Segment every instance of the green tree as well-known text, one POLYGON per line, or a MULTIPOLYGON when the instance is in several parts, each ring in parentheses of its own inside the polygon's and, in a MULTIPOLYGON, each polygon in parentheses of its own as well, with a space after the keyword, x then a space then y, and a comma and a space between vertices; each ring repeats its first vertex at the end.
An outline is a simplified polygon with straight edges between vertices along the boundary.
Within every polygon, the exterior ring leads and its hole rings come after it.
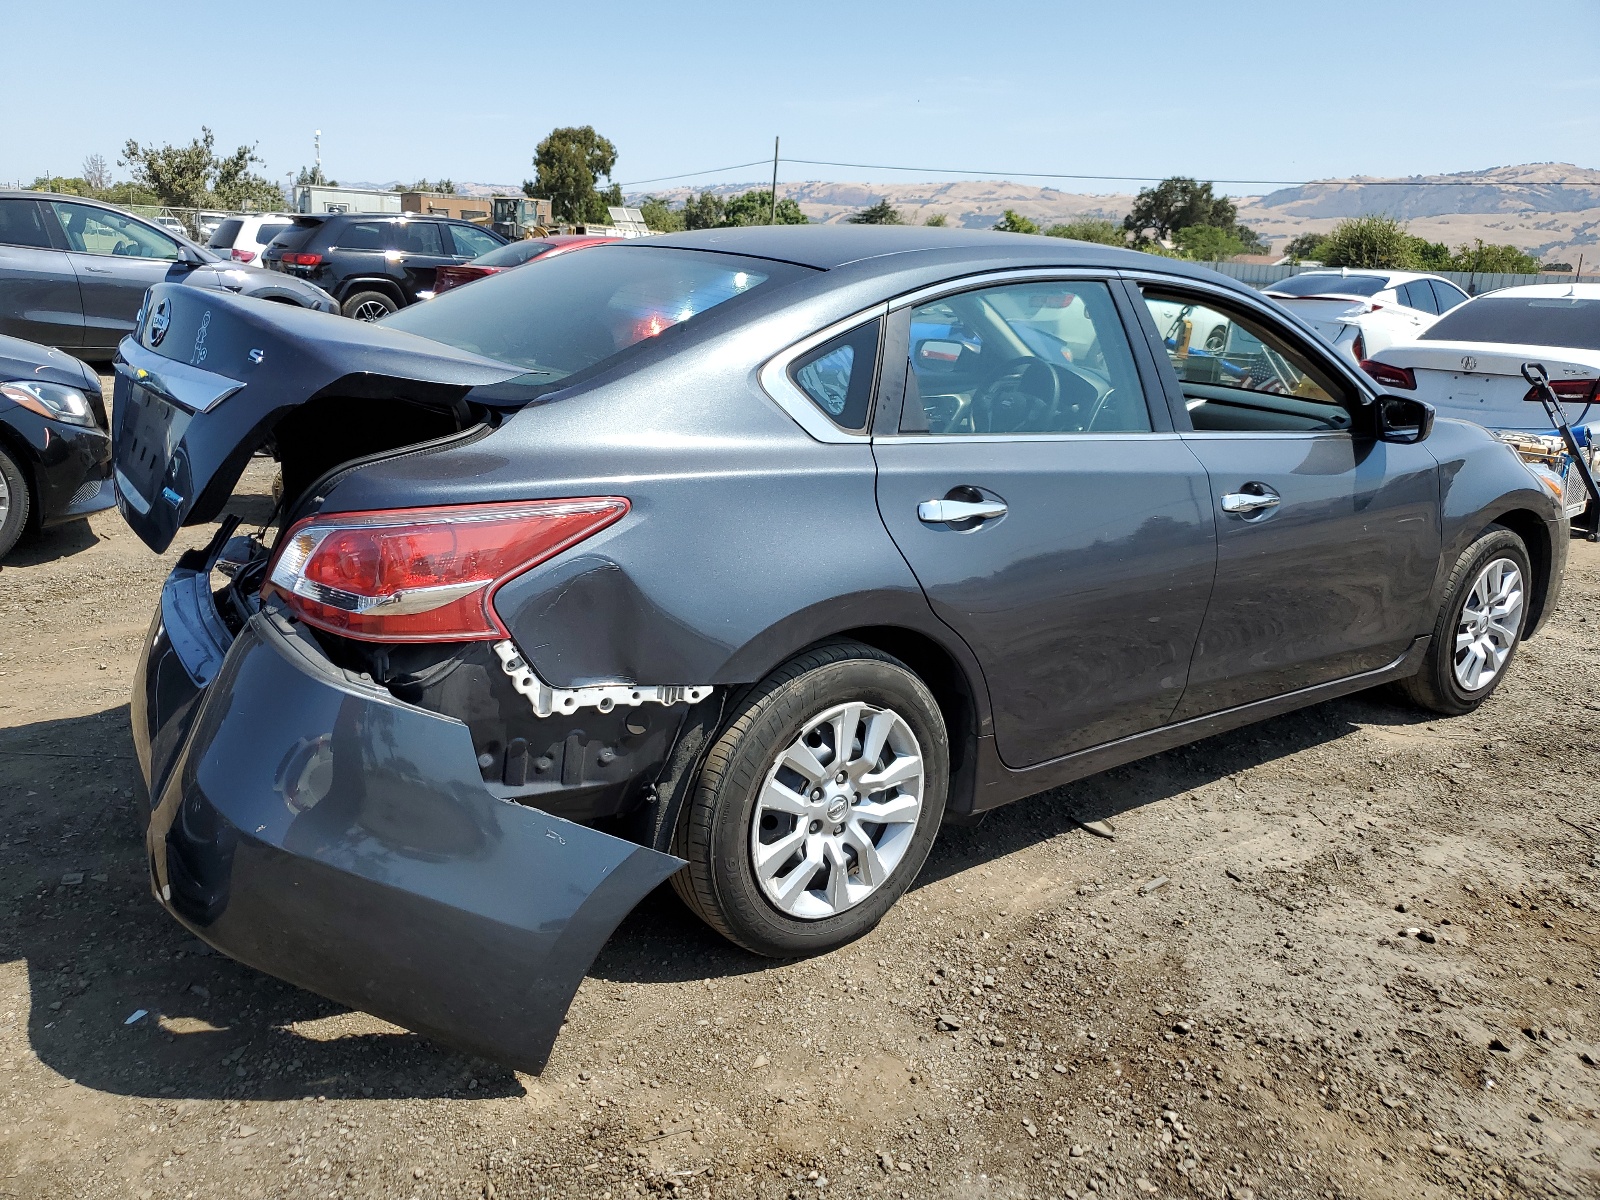
POLYGON ((1198 226, 1230 228, 1236 223, 1237 211, 1235 205, 1225 197, 1214 196, 1212 184, 1185 177, 1170 177, 1153 187, 1140 190, 1122 226, 1138 243, 1147 240, 1165 240, 1178 230, 1198 226))
POLYGON ((1285 254, 1296 263, 1307 260, 1321 262, 1328 239, 1327 235, 1310 232, 1295 237, 1288 242, 1285 248, 1285 254))
POLYGON ((677 232, 686 228, 683 212, 672 208, 668 202, 656 196, 648 196, 640 206, 641 216, 649 229, 659 232, 677 232))
POLYGON ((1052 225, 1043 231, 1046 236, 1056 237, 1114 246, 1125 246, 1127 241, 1125 232, 1114 221, 1099 219, 1081 219, 1076 221, 1052 225))
POLYGON ((1030 234, 1038 234, 1039 226, 1033 221, 1023 216, 1011 209, 1005 209, 1001 218, 992 228, 997 231, 1030 234))
POLYGON ((691 230, 714 228, 722 226, 725 204, 721 199, 712 193, 705 192, 687 201, 681 211, 686 229, 691 230))
POLYGON ((1219 262, 1245 252, 1245 244, 1233 229, 1207 225, 1199 225, 1182 228, 1173 233, 1172 240, 1176 249, 1185 257, 1196 261, 1219 262))
POLYGON ((772 193, 771 189, 755 189, 731 198, 725 202, 719 226, 741 226, 764 225, 771 223, 803 225, 809 223, 796 201, 790 198, 780 198, 776 206, 775 223, 773 219, 772 193))
POLYGON ((399 192, 413 192, 432 193, 446 195, 455 195, 457 189, 453 181, 447 178, 441 178, 436 181, 430 181, 424 177, 409 185, 399 184, 394 185, 393 190, 399 192))
POLYGON ((201 135, 185 146, 145 146, 129 138, 118 164, 130 167, 134 187, 154 195, 157 204, 180 208, 224 207, 234 209, 247 207, 282 208, 286 203, 280 186, 251 171, 251 167, 264 161, 255 153, 253 145, 242 145, 224 159, 215 155, 215 138, 209 127, 202 127, 201 135))
POLYGON ((927 227, 932 227, 943 228, 948 226, 948 221, 945 213, 936 213, 926 218, 923 224, 927 227))
POLYGON ((554 218, 563 223, 603 222, 607 219, 606 206, 608 202, 621 204, 620 188, 614 185, 603 194, 596 186, 601 177, 609 179, 618 155, 614 144, 587 125, 580 127, 564 127, 555 129, 537 145, 533 163, 537 171, 532 191, 524 184, 526 194, 547 197, 551 200, 554 218))
POLYGON ((298 172, 295 181, 296 186, 317 186, 338 187, 337 181, 327 177, 319 164, 311 168, 301 167, 298 172))
POLYGON ((1462 244, 1454 257, 1454 270, 1464 272, 1537 274, 1540 270, 1539 260, 1511 245, 1487 245, 1480 239, 1476 239, 1474 244, 1462 244))
POLYGON ((1369 215, 1342 220, 1327 237, 1322 247, 1321 260, 1328 267, 1408 269, 1415 265, 1416 257, 1415 243, 1420 240, 1407 233, 1405 226, 1394 218, 1386 215, 1369 215))
POLYGON ((886 197, 872 205, 854 213, 846 219, 846 223, 873 225, 896 225, 904 223, 901 214, 888 201, 886 197))
POLYGON ((1412 246, 1413 262, 1418 269, 1428 271, 1445 271, 1454 269, 1454 258, 1448 247, 1442 243, 1431 243, 1421 238, 1414 238, 1412 246))

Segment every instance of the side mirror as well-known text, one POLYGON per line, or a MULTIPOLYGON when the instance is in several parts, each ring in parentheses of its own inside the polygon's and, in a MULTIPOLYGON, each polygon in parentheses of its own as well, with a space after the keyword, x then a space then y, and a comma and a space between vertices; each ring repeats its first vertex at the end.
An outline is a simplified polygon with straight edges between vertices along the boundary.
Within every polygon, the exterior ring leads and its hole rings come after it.
POLYGON ((204 264, 206 260, 196 251, 192 247, 180 243, 178 250, 178 263, 188 268, 193 268, 204 264))
POLYGON ((1418 399, 1384 394, 1376 399, 1376 418, 1380 441, 1402 444, 1414 444, 1424 441, 1431 433, 1435 418, 1435 407, 1418 399))
POLYGON ((932 339, 917 342, 914 352, 914 360, 918 369, 926 373, 946 373, 954 370, 964 349, 962 343, 955 341, 932 339))

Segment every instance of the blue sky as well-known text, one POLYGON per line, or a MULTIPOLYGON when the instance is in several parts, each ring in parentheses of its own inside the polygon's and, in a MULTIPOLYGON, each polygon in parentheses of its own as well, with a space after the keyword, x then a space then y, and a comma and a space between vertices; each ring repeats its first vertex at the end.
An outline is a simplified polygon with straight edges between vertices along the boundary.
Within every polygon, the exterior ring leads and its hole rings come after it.
MULTIPOLYGON (((617 0, 581 5, 378 2, 277 6, 83 0, 66 8, 8 0, 1 22, 9 64, 29 63, 25 85, 9 88, 0 125, 0 182, 77 172, 88 152, 114 159, 126 139, 186 141, 208 123, 222 148, 255 141, 272 178, 311 161, 312 130, 322 129, 324 169, 340 180, 440 177, 491 182, 520 182, 539 138, 556 125, 592 124, 619 146, 618 180, 629 182, 769 157, 775 133, 794 158, 991 171, 1021 180, 1023 171, 1277 179, 1445 172, 1548 159, 1600 165, 1600 0, 1299 3, 1034 3, 749 3, 635 4, 617 0)), ((781 178, 901 180, 947 176, 784 164, 781 178)), ((681 182, 762 179, 760 167, 681 182)), ((1070 191, 1130 191, 1115 183, 1058 183, 1070 191)))

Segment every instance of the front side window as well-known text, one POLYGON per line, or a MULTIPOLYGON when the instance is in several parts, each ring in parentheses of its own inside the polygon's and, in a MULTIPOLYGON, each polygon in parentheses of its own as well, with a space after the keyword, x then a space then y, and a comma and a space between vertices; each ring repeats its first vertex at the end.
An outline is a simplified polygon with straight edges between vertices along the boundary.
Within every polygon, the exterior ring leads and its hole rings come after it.
POLYGON ((170 237, 127 215, 82 204, 52 201, 52 206, 66 235, 69 249, 83 253, 175 261, 179 255, 178 244, 170 237))
POLYGON ((1191 297, 1147 288, 1143 295, 1184 395, 1195 430, 1294 432, 1349 429, 1351 423, 1348 391, 1287 336, 1269 326, 1260 318, 1191 297))
POLYGON ((768 260, 646 245, 537 258, 521 268, 492 275, 470 287, 451 289, 426 304, 413 305, 384 319, 383 324, 523 368, 529 386, 549 385, 609 360, 636 344, 672 331, 716 306, 736 304, 751 293, 809 275, 811 269, 768 260))
POLYGON ((1150 431, 1150 418, 1124 329, 1105 283, 1079 280, 1011 284, 958 293, 910 310, 910 357, 901 431, 939 435, 1036 434, 1150 431))
POLYGON ((51 248, 51 243, 44 221, 44 217, 37 202, 23 199, 0 199, 0 244, 15 246, 47 249, 51 248))
POLYGON ((826 342, 796 360, 789 371, 796 385, 837 424, 846 429, 857 430, 866 427, 876 367, 880 322, 873 321, 826 342))
POLYGON ((461 225, 453 225, 448 228, 454 243, 454 253, 461 256, 474 257, 494 251, 502 244, 483 230, 461 225))

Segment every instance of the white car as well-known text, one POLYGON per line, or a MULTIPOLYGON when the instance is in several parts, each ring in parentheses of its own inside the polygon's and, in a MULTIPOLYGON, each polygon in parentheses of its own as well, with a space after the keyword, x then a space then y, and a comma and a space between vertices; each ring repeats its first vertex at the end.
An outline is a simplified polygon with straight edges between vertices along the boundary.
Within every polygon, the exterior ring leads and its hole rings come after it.
MULTIPOLYGON (((1543 364, 1567 418, 1596 465, 1595 441, 1583 428, 1592 417, 1600 422, 1600 284, 1542 284, 1507 288, 1476 297, 1437 320, 1415 340, 1391 345, 1361 365, 1387 391, 1424 400, 1442 416, 1471 420, 1520 445, 1513 433, 1550 435, 1554 432, 1547 414, 1521 372, 1524 362, 1543 364)), ((1568 479, 1569 511, 1581 512, 1586 502, 1568 479)))
POLYGON ((258 265, 261 253, 277 234, 291 227, 292 217, 282 214, 248 214, 223 218, 208 241, 206 247, 217 253, 231 257, 234 262, 258 265))
POLYGON ((1415 339, 1441 316, 1470 299, 1462 289, 1439 276, 1400 271, 1353 269, 1307 271, 1266 286, 1264 293, 1282 304, 1357 364, 1386 347, 1415 339))

